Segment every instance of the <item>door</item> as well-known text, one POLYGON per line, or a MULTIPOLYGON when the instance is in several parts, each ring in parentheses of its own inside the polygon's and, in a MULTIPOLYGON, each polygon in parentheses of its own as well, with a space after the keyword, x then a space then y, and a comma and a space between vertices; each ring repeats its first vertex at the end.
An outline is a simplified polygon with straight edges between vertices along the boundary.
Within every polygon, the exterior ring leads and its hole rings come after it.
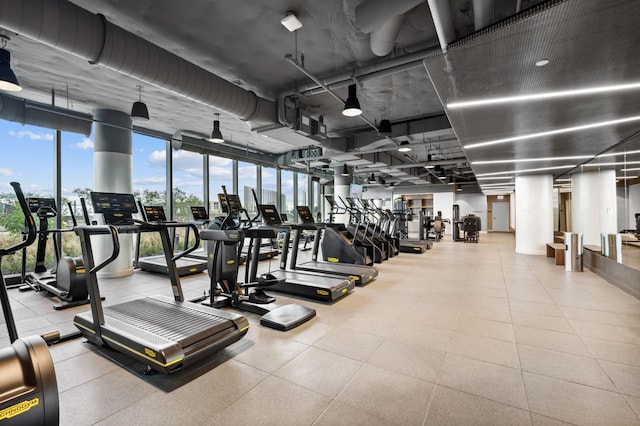
POLYGON ((492 206, 492 221, 493 231, 502 232, 509 232, 509 202, 494 202, 492 206))

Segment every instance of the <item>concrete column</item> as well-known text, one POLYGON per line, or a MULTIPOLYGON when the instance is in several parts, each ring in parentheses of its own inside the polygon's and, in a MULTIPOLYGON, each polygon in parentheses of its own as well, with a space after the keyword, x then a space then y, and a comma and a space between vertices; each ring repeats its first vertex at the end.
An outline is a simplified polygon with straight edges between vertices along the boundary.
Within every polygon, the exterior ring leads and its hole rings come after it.
MULTIPOLYGON (((346 201, 346 197, 350 197, 350 185, 352 181, 352 168, 348 167, 350 174, 347 176, 342 176, 343 166, 334 167, 334 196, 338 205, 342 207, 342 203, 340 201, 338 197, 342 197, 342 199, 346 201)), ((339 215, 335 215, 334 221, 337 223, 342 223, 347 224, 349 220, 349 214, 341 214, 339 215)))
MULTIPOLYGON (((131 119, 128 113, 112 110, 95 110, 94 115, 95 120, 94 129, 94 190, 101 192, 132 193, 132 144, 131 119)), ((104 278, 111 278, 131 275, 133 271, 132 263, 133 255, 133 234, 120 234, 120 253, 118 259, 102 270, 97 276, 104 278)), ((111 243, 108 236, 98 236, 93 239, 96 260, 105 259, 111 252, 111 243)))
MULTIPOLYGON (((437 216, 438 211, 442 212, 442 219, 452 219, 451 215, 454 202, 454 192, 444 192, 440 193, 433 193, 433 199, 434 217, 437 216)), ((447 225, 449 226, 445 226, 445 234, 449 236, 452 232, 452 224, 447 225)))
POLYGON ((578 232, 583 234, 583 245, 600 245, 600 237, 601 233, 613 234, 618 232, 617 227, 617 205, 615 171, 611 170, 577 173, 572 175, 572 198, 571 202, 572 220, 572 232, 578 232))
POLYGON ((546 251, 546 243, 553 243, 553 175, 535 175, 515 177, 515 200, 516 218, 515 222, 516 236, 516 253, 538 255, 544 255, 546 251))

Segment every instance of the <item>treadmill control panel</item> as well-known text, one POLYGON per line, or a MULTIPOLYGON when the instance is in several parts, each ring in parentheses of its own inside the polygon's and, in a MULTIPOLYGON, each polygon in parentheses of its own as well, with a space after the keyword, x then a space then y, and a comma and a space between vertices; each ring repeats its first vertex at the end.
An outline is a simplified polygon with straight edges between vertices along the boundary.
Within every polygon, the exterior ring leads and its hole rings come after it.
POLYGON ((296 206, 296 209, 298 214, 301 219, 303 224, 315 224, 315 222, 312 214, 308 206, 296 206))
POLYGON ((258 207, 265 222, 268 226, 272 226, 281 225, 282 223, 280 216, 277 209, 275 205, 267 205, 260 204, 258 207))
POLYGON ((103 214, 104 218, 106 224, 119 225, 130 225, 134 223, 132 216, 133 212, 137 214, 138 210, 133 194, 112 193, 102 192, 91 192, 90 195, 93 207, 94 207, 94 212, 103 214))
POLYGON ((210 219, 208 214, 204 206, 191 206, 191 212, 194 220, 199 221, 207 221, 210 219))
POLYGON ((31 212, 33 213, 37 213, 39 209, 43 207, 53 209, 53 211, 56 211, 56 204, 54 198, 47 198, 29 197, 27 199, 27 203, 31 212))
POLYGON ((229 194, 226 198, 224 193, 219 193, 218 198, 220 203, 221 211, 224 213, 228 213, 227 204, 227 199, 228 197, 228 203, 231 207, 231 208, 233 214, 239 213, 242 209, 242 205, 239 196, 236 194, 229 194))
POLYGON ((163 206, 144 206, 146 220, 149 222, 166 222, 167 220, 165 212, 163 206))

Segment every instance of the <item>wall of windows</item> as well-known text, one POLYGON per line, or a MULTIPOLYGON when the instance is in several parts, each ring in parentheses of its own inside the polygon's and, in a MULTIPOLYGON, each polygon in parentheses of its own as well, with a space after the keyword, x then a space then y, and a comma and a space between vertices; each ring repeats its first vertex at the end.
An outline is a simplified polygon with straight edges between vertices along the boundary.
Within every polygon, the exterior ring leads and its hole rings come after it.
POLYGON ((178 221, 188 221, 193 219, 191 212, 191 206, 204 206, 203 196, 204 192, 203 175, 203 158, 201 154, 181 150, 177 151, 173 150, 172 154, 173 158, 173 165, 172 169, 173 175, 173 218, 178 221))
POLYGON ((262 167, 262 180, 261 203, 264 204, 272 204, 278 206, 277 170, 273 168, 262 167))

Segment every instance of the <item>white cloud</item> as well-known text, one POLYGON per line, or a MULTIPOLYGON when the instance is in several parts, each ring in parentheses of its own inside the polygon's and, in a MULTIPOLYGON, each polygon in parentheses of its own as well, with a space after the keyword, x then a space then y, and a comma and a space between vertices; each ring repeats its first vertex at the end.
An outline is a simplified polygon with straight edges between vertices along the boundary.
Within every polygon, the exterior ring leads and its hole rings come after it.
POLYGON ((11 170, 6 168, 0 168, 0 175, 5 176, 13 176, 14 174, 15 173, 11 170))
POLYGON ((37 133, 30 131, 17 131, 11 130, 7 133, 11 136, 17 137, 21 139, 23 138, 27 138, 31 140, 41 140, 52 141, 54 138, 52 133, 37 133))
POLYGON ((163 177, 146 177, 148 178, 143 178, 133 179, 133 184, 136 185, 157 185, 161 184, 164 185, 166 181, 167 180, 163 177))
POLYGON ((210 167, 210 176, 214 178, 226 178, 231 179, 232 177, 232 169, 230 168, 218 167, 210 167))
POLYGON ((81 141, 83 142, 76 143, 75 146, 80 149, 85 150, 93 149, 94 147, 94 143, 91 139, 87 138, 85 138, 81 141))
POLYGON ((212 156, 209 158, 209 162, 210 168, 219 167, 219 168, 228 167, 231 163, 232 165, 232 160, 230 159, 225 158, 221 157, 212 156))
POLYGON ((149 164, 153 166, 159 166, 164 167, 164 166, 166 162, 166 152, 164 151, 155 150, 149 155, 148 160, 149 164))

